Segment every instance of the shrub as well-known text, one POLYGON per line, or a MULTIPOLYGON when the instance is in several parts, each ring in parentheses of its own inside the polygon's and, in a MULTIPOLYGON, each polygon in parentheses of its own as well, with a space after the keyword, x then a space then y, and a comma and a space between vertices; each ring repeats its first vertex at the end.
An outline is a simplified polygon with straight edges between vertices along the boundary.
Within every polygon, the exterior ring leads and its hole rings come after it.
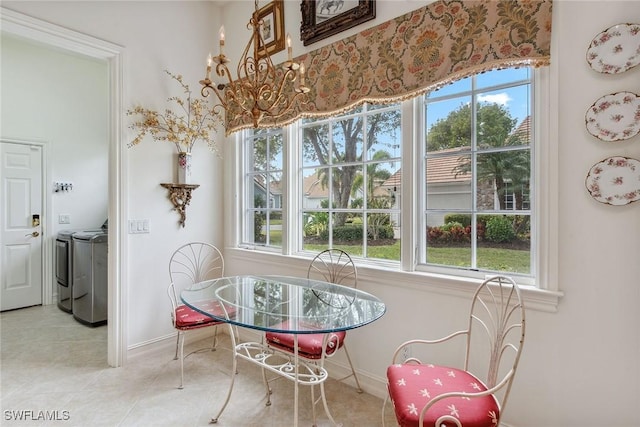
POLYGON ((447 222, 441 227, 443 230, 444 231, 451 231, 452 228, 463 228, 463 226, 461 223, 457 222, 447 222))
POLYGON ((446 214, 444 218, 445 224, 452 223, 458 223, 465 227, 471 225, 471 215, 467 214, 455 213, 449 213, 451 214, 446 214))
POLYGON ((485 234, 486 240, 499 243, 508 242, 513 241, 516 236, 514 231, 512 222, 507 217, 501 216, 494 216, 487 220, 485 234))
MULTIPOLYGON (((339 241, 362 241, 362 226, 343 225, 345 226, 338 226, 333 228, 333 239, 339 241)), ((320 233, 321 240, 328 240, 329 233, 327 228, 320 233)))
POLYGON ((376 226, 370 226, 368 230, 367 237, 372 240, 381 239, 394 239, 394 231, 392 225, 378 225, 376 226))
MULTIPOLYGON (((471 225, 471 214, 453 213, 448 213, 444 217, 445 224, 453 222, 462 224, 462 226, 466 227, 471 225)), ((490 215, 477 215, 476 219, 478 227, 482 226, 484 228, 488 220, 494 216, 490 215)))
POLYGON ((459 223, 448 223, 440 227, 427 227, 427 241, 432 244, 439 243, 441 244, 446 243, 450 243, 469 242, 471 238, 470 236, 471 228, 470 226, 464 227, 459 223))
POLYGON ((434 243, 439 242, 443 233, 442 229, 439 227, 428 227, 427 230, 427 242, 430 243, 434 243))

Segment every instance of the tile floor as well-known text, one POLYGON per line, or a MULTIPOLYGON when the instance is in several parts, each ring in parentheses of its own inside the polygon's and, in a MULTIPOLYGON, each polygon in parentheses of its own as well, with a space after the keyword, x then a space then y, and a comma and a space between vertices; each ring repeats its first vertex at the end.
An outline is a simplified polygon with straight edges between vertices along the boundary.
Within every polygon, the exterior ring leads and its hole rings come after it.
MULTIPOLYGON (((40 306, 0 313, 1 351, 0 386, 2 415, 0 421, 1 426, 87 426, 207 426, 226 395, 231 367, 230 352, 221 348, 217 351, 193 354, 185 360, 185 388, 179 391, 179 362, 173 360, 173 352, 160 351, 135 358, 121 368, 109 368, 106 362, 107 327, 90 328, 82 325, 55 306, 40 306), (18 415, 35 418, 43 414, 59 418, 52 421, 39 419, 17 420, 18 415)), ((288 380, 279 380, 273 383, 272 406, 266 407, 260 370, 248 362, 240 360, 233 394, 229 404, 217 423, 221 427, 259 426, 276 427, 293 425, 293 384, 288 380)), ((351 386, 329 379, 326 384, 330 410, 335 419, 344 426, 380 426, 382 400, 366 393, 358 394, 351 386)), ((311 426, 310 394, 306 386, 300 389, 300 426, 311 426)), ((318 427, 331 425, 320 404, 318 408, 318 427)), ((395 425, 391 409, 387 409, 387 425, 395 425)), ((205 347, 208 342, 195 343, 191 348, 205 347)), ((228 339, 220 344, 228 349, 228 339)))

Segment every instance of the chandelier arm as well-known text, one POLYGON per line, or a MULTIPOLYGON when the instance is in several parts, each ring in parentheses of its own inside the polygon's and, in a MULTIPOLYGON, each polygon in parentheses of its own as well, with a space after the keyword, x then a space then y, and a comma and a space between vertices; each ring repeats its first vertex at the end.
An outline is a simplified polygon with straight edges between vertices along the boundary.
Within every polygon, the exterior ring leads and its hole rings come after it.
POLYGON ((200 82, 203 86, 201 90, 201 95, 206 98, 209 94, 209 92, 213 92, 219 100, 219 104, 215 105, 213 108, 215 112, 219 112, 221 107, 226 112, 228 109, 228 104, 225 95, 226 92, 234 90, 235 83, 231 76, 227 66, 225 64, 225 58, 221 55, 216 58, 220 61, 216 66, 216 74, 220 77, 226 77, 229 82, 227 85, 215 85, 212 81, 207 78, 200 82))
POLYGON ((201 90, 201 95, 205 98, 209 96, 210 92, 212 92, 215 94, 219 101, 218 105, 225 109, 226 111, 227 107, 227 103, 224 101, 224 97, 222 94, 215 86, 211 85, 210 81, 209 84, 203 86, 201 90))
POLYGON ((261 89, 265 89, 261 93, 270 93, 269 97, 265 101, 270 102, 268 110, 270 110, 274 107, 284 102, 284 105, 280 106, 280 109, 288 110, 293 104, 293 102, 296 98, 295 94, 288 102, 284 96, 284 89, 288 82, 292 82, 293 83, 296 79, 296 72, 288 68, 282 76, 282 78, 277 88, 269 87, 265 84, 261 89))
MULTIPOLYGON (((238 79, 249 78, 251 74, 255 74, 250 71, 251 68, 256 68, 257 58, 251 57, 249 53, 250 49, 255 42, 255 36, 257 33, 260 38, 259 31, 259 21, 256 21, 255 17, 252 17, 247 25, 247 29, 252 29, 252 36, 247 44, 244 49, 237 67, 237 73, 238 79)), ((257 48, 254 48, 255 53, 257 56, 257 48)), ((262 40, 261 38, 258 40, 262 40)))
POLYGON ((282 76, 279 86, 277 91, 278 97, 282 97, 283 91, 285 87, 289 82, 294 83, 297 77, 297 72, 291 69, 287 69, 282 76))
POLYGON ((215 93, 221 103, 214 108, 224 109, 227 115, 227 124, 238 121, 242 124, 248 118, 252 120, 254 128, 258 127, 261 120, 265 117, 276 119, 290 113, 295 103, 302 98, 310 90, 304 86, 304 73, 303 66, 293 62, 291 52, 290 39, 287 35, 289 47, 289 59, 284 65, 284 73, 276 69, 269 54, 266 50, 266 45, 261 30, 263 23, 259 16, 258 1, 255 0, 255 11, 252 15, 246 27, 252 31, 252 36, 243 51, 236 69, 236 78, 234 79, 226 64, 229 60, 223 55, 224 39, 224 26, 220 30, 220 52, 218 56, 208 58, 206 78, 200 82, 204 85, 201 92, 205 98, 211 92, 215 93), (213 85, 209 77, 213 60, 217 63, 216 74, 229 81, 223 85, 213 85), (299 68, 300 84, 295 88, 299 68), (292 91, 287 90, 290 83, 292 91))
POLYGON ((279 112, 277 113, 268 114, 268 118, 269 117, 273 119, 277 119, 289 113, 291 107, 297 99, 304 95, 303 93, 296 93, 289 101, 286 106, 286 107, 281 108, 279 112))

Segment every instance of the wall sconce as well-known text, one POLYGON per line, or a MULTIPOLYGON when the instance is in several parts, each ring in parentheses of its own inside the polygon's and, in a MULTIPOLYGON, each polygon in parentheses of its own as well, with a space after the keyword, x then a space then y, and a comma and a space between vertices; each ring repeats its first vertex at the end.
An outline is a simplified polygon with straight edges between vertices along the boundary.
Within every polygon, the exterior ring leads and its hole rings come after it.
POLYGON ((169 191, 168 197, 175 209, 180 215, 180 219, 179 223, 183 228, 185 226, 186 216, 186 208, 189 204, 191 200, 191 192, 200 186, 196 184, 185 184, 163 183, 159 184, 169 191))

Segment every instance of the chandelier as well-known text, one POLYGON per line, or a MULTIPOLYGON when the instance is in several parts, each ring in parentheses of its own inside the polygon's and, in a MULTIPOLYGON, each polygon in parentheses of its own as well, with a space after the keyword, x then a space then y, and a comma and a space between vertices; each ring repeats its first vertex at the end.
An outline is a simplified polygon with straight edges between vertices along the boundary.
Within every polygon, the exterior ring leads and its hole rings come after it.
POLYGON ((250 119, 256 129, 263 119, 267 119, 272 123, 289 112, 297 99, 303 97, 310 90, 305 85, 305 71, 304 64, 299 64, 293 61, 292 55, 291 36, 287 34, 286 41, 289 59, 283 63, 281 71, 275 68, 267 51, 261 29, 263 22, 258 16, 258 0, 255 0, 255 12, 247 25, 247 29, 252 29, 252 35, 244 50, 237 67, 236 79, 233 77, 227 65, 229 61, 224 52, 225 37, 224 26, 220 28, 219 39, 219 55, 207 57, 206 79, 199 81, 202 86, 201 93, 204 98, 212 92, 218 97, 220 107, 224 109, 228 118, 230 113, 236 116, 244 116, 250 119), (217 76, 221 77, 224 83, 216 83, 210 80, 213 62, 217 76), (263 58, 259 56, 261 46, 265 50, 263 58))

